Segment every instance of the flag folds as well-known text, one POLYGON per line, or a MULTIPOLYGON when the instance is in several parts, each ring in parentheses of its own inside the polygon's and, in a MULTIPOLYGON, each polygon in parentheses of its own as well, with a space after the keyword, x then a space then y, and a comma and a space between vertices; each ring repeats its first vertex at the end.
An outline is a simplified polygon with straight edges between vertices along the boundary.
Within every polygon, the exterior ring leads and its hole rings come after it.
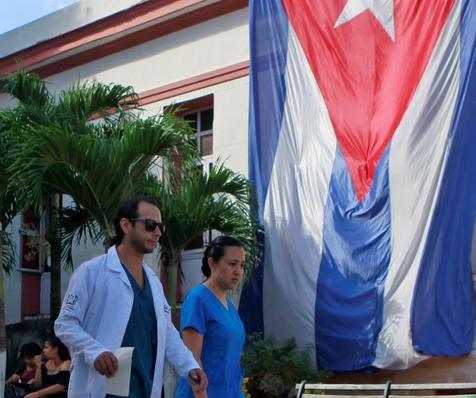
POLYGON ((250 5, 251 62, 250 91, 250 172, 258 197, 260 221, 264 227, 264 265, 242 297, 240 309, 250 331, 262 328, 280 338, 295 337, 301 346, 312 345, 317 366, 339 372, 371 367, 400 369, 409 367, 429 355, 460 355, 471 351, 474 332, 473 290, 471 272, 471 243, 476 206, 476 2, 469 0, 251 0, 250 5), (263 317, 248 314, 260 302, 263 317))

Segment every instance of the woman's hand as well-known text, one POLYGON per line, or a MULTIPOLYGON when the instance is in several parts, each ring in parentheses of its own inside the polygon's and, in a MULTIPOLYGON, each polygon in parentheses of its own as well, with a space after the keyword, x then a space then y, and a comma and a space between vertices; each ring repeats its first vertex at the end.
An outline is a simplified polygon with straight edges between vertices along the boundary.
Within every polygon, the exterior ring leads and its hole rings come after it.
POLYGON ((41 368, 41 355, 36 355, 33 359, 34 364, 35 368, 41 368))
POLYGON ((20 376, 17 374, 13 374, 6 382, 6 384, 10 384, 16 382, 18 382, 20 380, 20 376))

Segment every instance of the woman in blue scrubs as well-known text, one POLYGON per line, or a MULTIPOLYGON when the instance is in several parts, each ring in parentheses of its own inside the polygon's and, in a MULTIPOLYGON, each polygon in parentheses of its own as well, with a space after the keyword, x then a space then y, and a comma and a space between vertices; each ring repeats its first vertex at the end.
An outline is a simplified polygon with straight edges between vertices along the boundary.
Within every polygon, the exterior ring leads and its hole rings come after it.
POLYGON ((205 282, 191 290, 187 295, 181 309, 181 331, 184 342, 201 364, 208 377, 208 383, 207 392, 194 394, 188 381, 180 378, 175 398, 245 398, 242 389, 242 374, 240 359, 245 339, 245 334, 243 324, 232 302, 227 296, 230 291, 238 286, 243 276, 245 256, 245 251, 241 242, 234 237, 220 236, 212 241, 206 248, 202 262, 202 271, 206 278, 205 282))

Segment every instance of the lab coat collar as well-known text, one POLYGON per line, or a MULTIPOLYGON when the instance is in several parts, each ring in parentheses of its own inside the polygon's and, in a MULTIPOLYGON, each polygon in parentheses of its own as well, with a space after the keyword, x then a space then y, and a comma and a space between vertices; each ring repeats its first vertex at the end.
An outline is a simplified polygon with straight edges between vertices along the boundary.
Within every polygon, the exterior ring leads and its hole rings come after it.
POLYGON ((119 258, 116 248, 116 246, 114 245, 108 249, 106 265, 113 272, 118 273, 121 279, 125 284, 131 288, 130 282, 124 269, 119 258))

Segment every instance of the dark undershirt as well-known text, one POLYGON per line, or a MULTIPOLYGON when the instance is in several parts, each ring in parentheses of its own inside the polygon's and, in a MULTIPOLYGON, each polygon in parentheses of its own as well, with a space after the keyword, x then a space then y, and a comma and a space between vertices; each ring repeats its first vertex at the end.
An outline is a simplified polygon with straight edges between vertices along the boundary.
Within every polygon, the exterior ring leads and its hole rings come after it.
MULTIPOLYGON (((143 398, 151 396, 155 367, 157 347, 157 324, 152 292, 145 271, 143 271, 144 279, 144 288, 141 290, 137 282, 127 269, 123 266, 130 282, 134 295, 134 300, 131 313, 122 342, 121 347, 134 347, 132 363, 129 398, 143 398)), ((116 398, 116 396, 107 394, 105 398, 116 398)))

